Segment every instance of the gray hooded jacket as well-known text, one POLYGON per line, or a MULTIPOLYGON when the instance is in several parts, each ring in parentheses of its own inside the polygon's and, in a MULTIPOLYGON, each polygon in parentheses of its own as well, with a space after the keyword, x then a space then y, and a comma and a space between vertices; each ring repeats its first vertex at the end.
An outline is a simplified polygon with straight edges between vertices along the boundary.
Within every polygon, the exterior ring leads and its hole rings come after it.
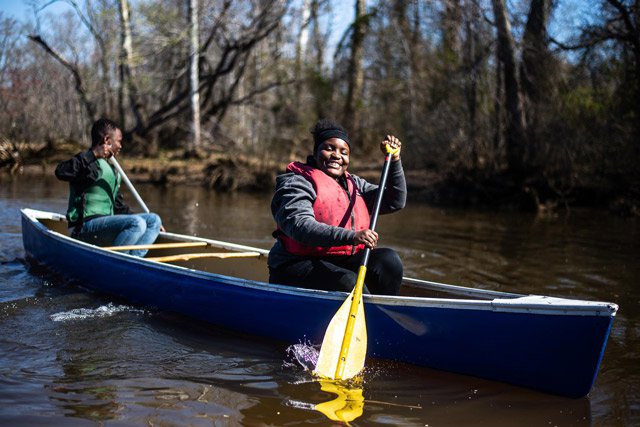
MULTIPOLYGON (((317 222, 314 215, 313 204, 316 198, 316 193, 312 183, 302 176, 292 172, 288 172, 277 177, 275 190, 271 205, 272 213, 276 223, 282 232, 297 241, 307 245, 318 246, 332 246, 352 244, 356 233, 352 230, 317 222)), ((401 160, 391 162, 386 188, 384 193, 380 210, 380 214, 388 214, 404 208, 407 194, 406 183, 401 160)), ((351 175, 357 188, 363 196, 370 213, 373 209, 377 195, 378 185, 374 185, 355 175, 351 175)), ((268 263, 270 268, 276 268, 286 262, 300 258, 285 250, 279 239, 277 239, 269 254, 268 263)))

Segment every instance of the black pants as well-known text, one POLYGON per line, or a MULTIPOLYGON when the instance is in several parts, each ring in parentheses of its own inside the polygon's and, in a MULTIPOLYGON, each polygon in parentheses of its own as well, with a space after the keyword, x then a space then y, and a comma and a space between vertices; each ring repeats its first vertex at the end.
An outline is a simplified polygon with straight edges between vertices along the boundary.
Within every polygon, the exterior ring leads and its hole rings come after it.
MULTIPOLYGON (((269 281, 273 283, 296 286, 306 288, 333 291, 343 291, 350 292, 355 285, 360 264, 365 251, 361 251, 353 256, 334 256, 321 258, 311 257, 289 262, 275 268, 271 268, 269 281)), ((394 250, 387 248, 376 248, 371 252, 368 263, 363 292, 368 293, 386 295, 398 295, 403 275, 403 265, 398 255, 394 250)))

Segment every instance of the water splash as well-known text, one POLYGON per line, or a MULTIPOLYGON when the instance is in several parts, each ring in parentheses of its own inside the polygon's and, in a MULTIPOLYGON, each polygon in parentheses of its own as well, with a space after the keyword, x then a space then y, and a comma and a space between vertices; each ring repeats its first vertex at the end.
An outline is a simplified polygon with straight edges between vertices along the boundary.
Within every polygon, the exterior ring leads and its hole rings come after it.
MULTIPOLYGON (((315 369, 318 360, 320 349, 320 345, 314 345, 309 342, 302 342, 297 344, 291 345, 286 349, 287 357, 284 362, 284 366, 289 368, 302 367, 305 372, 313 373, 315 369)), ((345 387, 361 387, 365 381, 365 377, 369 378, 375 378, 384 372, 384 368, 379 363, 369 366, 365 366, 363 370, 357 375, 352 378, 337 381, 345 387)), ((296 383, 314 382, 318 381, 318 377, 312 375, 311 377, 300 379, 296 383)), ((393 362, 385 361, 386 365, 393 362)))
POLYGON ((286 350, 288 356, 294 363, 292 364, 301 366, 306 371, 313 371, 317 363, 319 352, 318 348, 309 343, 300 343, 289 346, 286 350))
POLYGON ((83 308, 75 309, 69 311, 57 313, 50 315, 50 319, 55 322, 60 322, 80 320, 95 318, 109 317, 122 312, 144 313, 144 310, 134 308, 130 306, 120 305, 116 306, 109 302, 108 304, 92 309, 83 308))

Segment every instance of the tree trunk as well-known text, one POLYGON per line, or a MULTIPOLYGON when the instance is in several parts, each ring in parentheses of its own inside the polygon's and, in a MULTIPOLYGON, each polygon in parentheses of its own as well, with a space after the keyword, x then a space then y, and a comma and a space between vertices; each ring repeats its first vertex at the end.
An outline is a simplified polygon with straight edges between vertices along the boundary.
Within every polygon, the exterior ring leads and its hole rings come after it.
POLYGON ((550 0, 531 0, 529 12, 522 41, 523 49, 520 70, 520 79, 522 88, 528 145, 528 156, 530 161, 536 163, 535 158, 544 152, 543 142, 538 136, 541 120, 541 115, 545 110, 551 95, 551 76, 553 76, 552 64, 547 51, 547 24, 550 8, 550 0))
POLYGON ((497 29, 498 55, 503 67, 507 117, 506 144, 507 159, 509 171, 516 179, 522 179, 524 174, 526 139, 524 115, 520 95, 520 90, 517 75, 515 44, 509 22, 504 0, 492 0, 493 11, 497 29))
POLYGON ((199 25, 198 0, 190 0, 189 5, 189 17, 190 21, 189 25, 190 33, 190 47, 189 58, 190 70, 189 74, 190 78, 190 101, 192 117, 192 130, 191 151, 196 152, 201 146, 200 106, 199 89, 199 25))
POLYGON ((317 95, 314 96, 315 104, 316 117, 325 117, 328 103, 326 99, 330 99, 332 95, 331 91, 324 90, 328 88, 324 85, 324 57, 326 41, 321 31, 320 24, 320 7, 319 0, 312 0, 311 7, 311 14, 310 18, 313 23, 313 45, 315 50, 314 71, 314 77, 317 95))
POLYGON ((459 62, 459 55, 461 51, 460 30, 462 18, 460 0, 445 0, 445 9, 442 21, 443 49, 445 68, 452 69, 456 68, 459 62))
POLYGON ((300 29, 298 35, 296 46, 295 69, 295 78, 296 84, 295 89, 296 105, 301 105, 304 75, 303 71, 303 67, 306 62, 306 56, 309 39, 309 29, 311 14, 311 7, 310 0, 304 0, 301 5, 300 24, 300 29))
POLYGON ((405 82, 405 91, 406 95, 397 100, 407 106, 407 119, 408 125, 406 129, 406 136, 408 140, 414 141, 419 132, 419 125, 418 108, 422 94, 419 88, 419 75, 422 68, 421 63, 422 56, 419 54, 421 41, 421 32, 420 25, 421 21, 420 6, 418 2, 414 2, 410 5, 406 0, 395 0, 393 4, 393 12, 399 29, 402 35, 402 42, 400 45, 403 49, 407 64, 407 78, 405 82), (411 11, 408 6, 412 7, 411 11))
POLYGON ((363 57, 364 53, 364 40, 367 24, 365 14, 365 0, 356 0, 355 5, 355 17, 353 25, 352 41, 351 46, 351 56, 349 66, 347 96, 344 111, 344 126, 357 137, 359 135, 361 100, 364 81, 363 57))
POLYGON ((547 56, 546 29, 550 5, 550 0, 531 0, 530 8, 523 38, 522 66, 521 67, 521 79, 523 92, 527 99, 536 104, 540 99, 544 84, 543 80, 546 75, 547 56))
POLYGON ((494 102, 494 121, 493 148, 493 153, 494 166, 497 170, 502 168, 502 160, 501 156, 504 138, 503 125, 502 99, 503 95, 503 66, 496 51, 495 89, 494 102))
POLYGON ((119 0, 119 8, 121 23, 121 28, 120 39, 121 43, 120 50, 120 76, 118 102, 120 118, 120 125, 124 130, 126 127, 126 99, 128 98, 130 106, 135 117, 136 124, 133 132, 140 132, 143 127, 143 118, 140 109, 141 107, 138 101, 138 93, 137 88, 133 79, 132 60, 132 43, 130 19, 130 8, 128 0, 119 0))
POLYGON ((465 67, 468 71, 468 75, 465 81, 465 95, 467 104, 468 120, 468 127, 467 131, 469 144, 472 146, 472 161, 474 169, 481 168, 477 139, 477 117, 479 66, 478 53, 479 37, 477 23, 480 22, 480 13, 476 1, 466 2, 467 14, 465 21, 465 37, 464 61, 465 67))

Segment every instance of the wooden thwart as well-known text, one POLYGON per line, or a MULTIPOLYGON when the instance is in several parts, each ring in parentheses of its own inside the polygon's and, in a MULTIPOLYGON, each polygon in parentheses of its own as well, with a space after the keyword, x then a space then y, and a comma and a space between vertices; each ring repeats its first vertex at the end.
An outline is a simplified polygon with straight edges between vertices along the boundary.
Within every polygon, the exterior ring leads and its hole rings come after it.
MULTIPOLYGON (((205 252, 201 253, 195 253, 171 255, 160 257, 147 257, 146 259, 160 262, 183 261, 196 258, 230 258, 253 257, 259 257, 261 254, 257 252, 205 252)), ((198 247, 204 247, 209 244, 206 242, 181 242, 177 243, 166 243, 143 245, 114 246, 110 247, 104 247, 104 249, 112 250, 116 251, 164 249, 198 247)))
POLYGON ((147 250, 159 249, 184 248, 191 247, 202 247, 207 246, 207 242, 181 242, 177 243, 162 243, 158 244, 138 245, 116 246, 106 247, 102 248, 104 249, 116 251, 139 250, 149 249, 147 250))
POLYGON ((185 261, 196 258, 232 258, 255 257, 259 257, 261 254, 258 252, 222 252, 220 253, 197 253, 174 255, 167 256, 161 257, 149 257, 144 259, 161 262, 181 261, 185 261))

